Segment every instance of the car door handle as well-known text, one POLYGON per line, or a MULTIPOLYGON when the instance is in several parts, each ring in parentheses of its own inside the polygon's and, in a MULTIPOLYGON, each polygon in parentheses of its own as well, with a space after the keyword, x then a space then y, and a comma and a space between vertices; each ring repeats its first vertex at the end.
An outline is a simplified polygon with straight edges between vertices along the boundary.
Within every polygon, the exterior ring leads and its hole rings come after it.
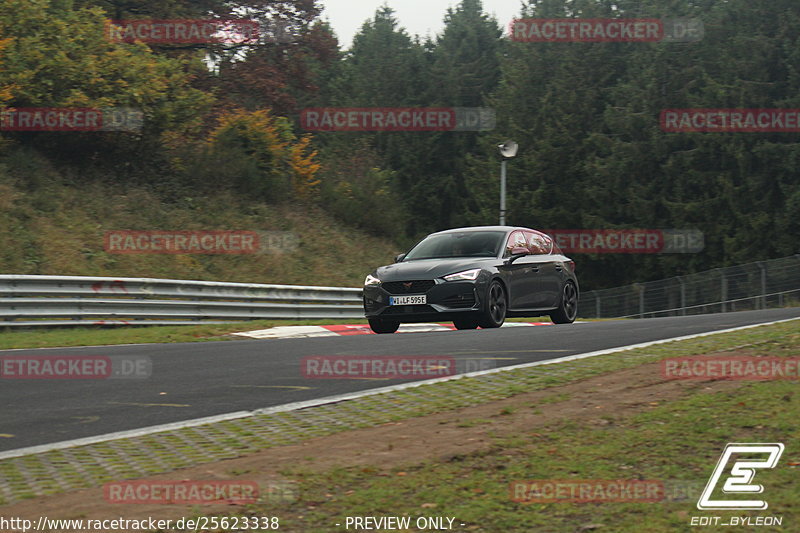
POLYGON ((563 267, 559 265, 556 265, 555 268, 556 271, 561 272, 563 271, 563 267))
POLYGON ((529 270, 535 273, 538 273, 539 271, 539 267, 533 266, 534 267, 529 267, 529 270))

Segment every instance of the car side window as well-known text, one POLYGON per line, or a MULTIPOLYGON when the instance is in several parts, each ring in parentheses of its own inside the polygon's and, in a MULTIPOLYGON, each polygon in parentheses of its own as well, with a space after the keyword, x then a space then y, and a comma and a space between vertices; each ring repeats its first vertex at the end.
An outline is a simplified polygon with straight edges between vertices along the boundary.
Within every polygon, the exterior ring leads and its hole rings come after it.
POLYGON ((547 235, 541 235, 541 237, 544 243, 545 254, 553 254, 554 252, 553 247, 554 249, 554 242, 552 238, 547 235))
POLYGON ((505 252, 505 256, 510 256, 513 248, 518 247, 528 248, 528 246, 524 235, 522 231, 515 231, 510 235, 506 245, 505 252))
POLYGON ((539 248, 536 239, 536 234, 531 231, 525 231, 524 233, 526 240, 526 245, 528 249, 531 254, 540 254, 539 248))
POLYGON ((548 236, 539 233, 529 232, 529 248, 532 254, 541 255, 551 254, 553 242, 548 236))

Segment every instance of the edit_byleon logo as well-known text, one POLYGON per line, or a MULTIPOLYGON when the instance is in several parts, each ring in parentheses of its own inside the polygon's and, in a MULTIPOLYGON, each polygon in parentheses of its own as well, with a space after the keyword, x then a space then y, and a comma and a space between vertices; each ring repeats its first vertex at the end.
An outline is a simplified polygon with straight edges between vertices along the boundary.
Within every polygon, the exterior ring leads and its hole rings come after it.
POLYGON ((780 443, 728 443, 725 448, 710 478, 697 503, 697 508, 701 510, 763 510, 768 508, 767 500, 760 499, 712 499, 714 491, 720 482, 732 458, 736 455, 729 473, 722 486, 722 493, 727 495, 750 496, 763 493, 764 489, 763 485, 752 483, 758 469, 771 469, 776 466, 784 450, 784 445, 780 443))

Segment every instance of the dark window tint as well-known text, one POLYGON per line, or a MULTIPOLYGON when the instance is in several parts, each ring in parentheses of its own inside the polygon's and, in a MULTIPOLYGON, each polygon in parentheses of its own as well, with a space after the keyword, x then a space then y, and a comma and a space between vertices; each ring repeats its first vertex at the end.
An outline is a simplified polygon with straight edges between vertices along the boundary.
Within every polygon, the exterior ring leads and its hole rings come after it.
POLYGON ((498 253, 505 233, 496 231, 474 231, 470 232, 460 232, 431 235, 416 245, 407 255, 403 261, 423 259, 458 257, 495 257, 498 253))

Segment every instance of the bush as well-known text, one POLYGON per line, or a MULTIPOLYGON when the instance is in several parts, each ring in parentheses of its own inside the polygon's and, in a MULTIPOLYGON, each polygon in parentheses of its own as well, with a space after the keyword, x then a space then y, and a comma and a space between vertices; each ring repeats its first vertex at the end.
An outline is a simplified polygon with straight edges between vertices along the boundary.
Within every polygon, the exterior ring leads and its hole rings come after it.
POLYGON ((401 200, 390 190, 395 171, 378 169, 378 157, 367 145, 357 145, 342 149, 331 149, 323 159, 320 196, 323 207, 333 215, 347 224, 366 230, 375 235, 389 235, 395 237, 403 230, 404 213, 401 200))
POLYGON ((199 163, 192 165, 195 170, 211 182, 223 181, 258 199, 277 204, 290 199, 309 200, 315 197, 318 181, 315 176, 320 166, 315 162, 316 152, 308 152, 311 138, 306 136, 299 139, 294 135, 287 120, 282 117, 272 117, 267 109, 250 112, 240 110, 221 115, 217 126, 212 132, 206 146, 202 148, 199 163))

